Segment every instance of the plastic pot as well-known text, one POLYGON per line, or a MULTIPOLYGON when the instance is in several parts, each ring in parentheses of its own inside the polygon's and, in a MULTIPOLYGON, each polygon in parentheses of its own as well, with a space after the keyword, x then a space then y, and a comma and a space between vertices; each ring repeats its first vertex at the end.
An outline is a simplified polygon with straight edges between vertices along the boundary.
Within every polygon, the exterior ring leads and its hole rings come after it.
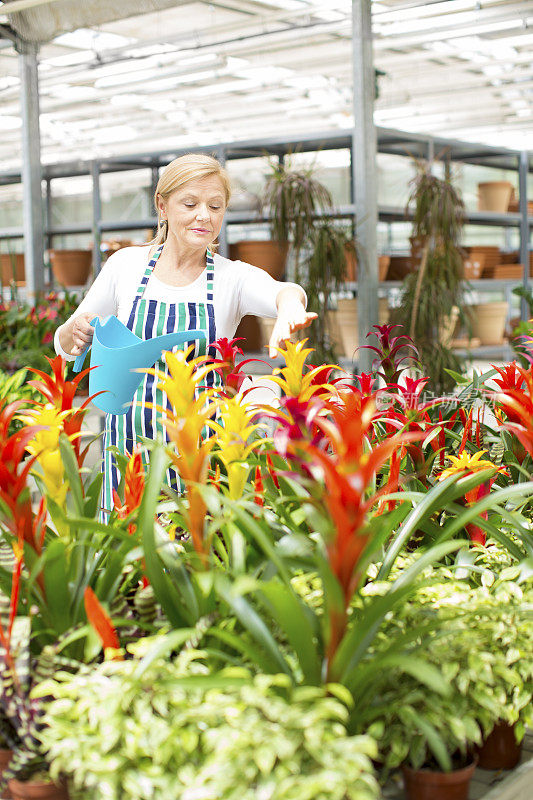
POLYGON ((512 184, 508 181, 494 181, 492 182, 484 182, 478 184, 478 207, 479 211, 485 211, 501 213, 507 213, 513 189, 512 184))
POLYGON ((477 764, 477 756, 472 763, 463 768, 449 772, 440 772, 427 769, 416 770, 406 766, 402 767, 405 791, 407 800, 468 800, 469 786, 477 764))
POLYGON ((69 795, 68 790, 65 784, 56 784, 51 781, 19 781, 15 779, 11 779, 8 784, 13 800, 69 800, 69 795))
MULTIPOLYGON (((0 748, 0 778, 3 777, 3 773, 8 767, 13 755, 13 751, 9 749, 0 748)), ((6 799, 13 798, 9 790, 7 788, 1 796, 1 797, 6 799)))
POLYGON ((514 730, 514 727, 505 722, 499 722, 495 726, 490 734, 485 740, 482 745, 477 751, 479 762, 479 766, 488 770, 512 769, 520 762, 522 747, 522 743, 517 743, 514 730))
POLYGON ((505 326, 509 305, 507 301, 499 302, 482 303, 470 306, 473 312, 472 327, 472 333, 473 337, 479 338, 482 345, 498 345, 503 343, 505 326))

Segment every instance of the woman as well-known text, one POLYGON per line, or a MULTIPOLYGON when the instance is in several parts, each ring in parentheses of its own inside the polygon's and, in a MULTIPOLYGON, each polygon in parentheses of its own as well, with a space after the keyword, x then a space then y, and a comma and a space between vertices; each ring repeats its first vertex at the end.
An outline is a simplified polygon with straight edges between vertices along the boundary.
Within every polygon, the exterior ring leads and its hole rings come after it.
MULTIPOLYGON (((214 342, 221 337, 233 338, 237 325, 245 314, 277 318, 269 343, 271 357, 276 356, 276 348, 295 331, 309 326, 317 314, 306 312, 305 292, 295 284, 277 282, 264 271, 242 262, 233 262, 214 253, 212 249, 220 231, 230 196, 229 175, 215 158, 202 154, 189 154, 173 160, 161 174, 155 192, 158 225, 156 238, 150 245, 124 248, 110 257, 73 316, 57 330, 54 341, 56 352, 71 361, 92 341, 93 329, 90 322, 96 316, 114 315, 142 339, 179 330, 202 329, 207 333, 207 353, 215 357, 214 342)), ((123 453, 132 453, 142 438, 155 438, 159 432, 168 440, 160 414, 152 407, 161 403, 160 397, 156 398, 157 380, 147 374, 134 397, 130 408, 124 416, 107 415, 104 438, 104 460, 103 509, 110 510, 113 506, 112 491, 118 487, 120 477, 112 453, 106 449, 112 445, 123 453)), ((167 483, 177 488, 179 484, 175 470, 168 469, 167 483)), ((196 339, 194 356, 205 354, 205 343, 196 339)), ((166 372, 166 364, 161 360, 156 366, 166 372)))

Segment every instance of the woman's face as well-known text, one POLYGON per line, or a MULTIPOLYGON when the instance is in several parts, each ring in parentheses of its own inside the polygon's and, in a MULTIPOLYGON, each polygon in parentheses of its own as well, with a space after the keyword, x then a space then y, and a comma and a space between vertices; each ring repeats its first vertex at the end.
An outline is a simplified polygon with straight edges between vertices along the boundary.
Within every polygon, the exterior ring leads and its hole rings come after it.
POLYGON ((184 245, 189 249, 205 251, 217 237, 220 231, 226 206, 224 188, 220 178, 214 174, 197 180, 192 180, 173 192, 166 201, 159 197, 158 202, 160 217, 168 219, 168 235, 176 237, 180 245, 184 245))

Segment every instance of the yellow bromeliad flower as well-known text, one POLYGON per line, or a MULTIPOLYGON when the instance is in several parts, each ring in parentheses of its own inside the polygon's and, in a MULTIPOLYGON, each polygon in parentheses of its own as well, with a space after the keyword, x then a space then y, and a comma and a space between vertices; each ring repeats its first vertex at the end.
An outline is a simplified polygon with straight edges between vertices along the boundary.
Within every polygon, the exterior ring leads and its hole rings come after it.
POLYGON ((69 484, 65 477, 63 462, 59 449, 59 437, 64 430, 63 425, 64 419, 71 414, 71 410, 61 411, 52 404, 46 404, 27 411, 18 417, 26 424, 43 426, 26 446, 30 454, 36 456, 37 462, 41 467, 43 473, 42 477, 49 497, 55 501, 59 506, 64 507, 69 484))
POLYGON ((184 417, 188 416, 197 396, 199 389, 204 389, 201 384, 206 375, 214 369, 212 365, 205 365, 205 356, 200 356, 194 359, 186 360, 194 349, 192 344, 189 348, 175 352, 168 351, 163 354, 163 358, 169 370, 169 374, 157 369, 146 369, 141 371, 154 375, 158 381, 158 386, 169 398, 175 417, 184 417))
POLYGON ((324 369, 335 365, 322 365, 304 373, 304 366, 308 355, 314 351, 310 348, 305 348, 307 339, 295 343, 289 340, 285 341, 285 349, 277 348, 278 352, 285 360, 286 366, 282 368, 278 368, 273 371, 273 375, 266 378, 278 384, 286 396, 298 398, 301 402, 305 402, 319 392, 323 393, 325 388, 329 389, 334 392, 332 385, 315 383, 315 379, 324 369))
POLYGON ((498 469, 494 463, 486 459, 482 459, 483 454, 487 452, 486 450, 479 451, 473 454, 468 453, 465 449, 459 456, 447 456, 453 465, 443 471, 439 476, 439 480, 443 480, 451 475, 460 473, 465 471, 472 472, 481 471, 487 469, 498 469))
POLYGON ((253 422, 255 411, 242 402, 242 395, 236 395, 235 397, 225 399, 219 406, 219 416, 220 422, 209 422, 210 426, 217 433, 218 455, 226 467, 228 478, 230 498, 236 500, 242 496, 250 468, 247 462, 248 457, 256 448, 262 444, 262 440, 256 440, 249 443, 250 437, 264 426, 253 422))

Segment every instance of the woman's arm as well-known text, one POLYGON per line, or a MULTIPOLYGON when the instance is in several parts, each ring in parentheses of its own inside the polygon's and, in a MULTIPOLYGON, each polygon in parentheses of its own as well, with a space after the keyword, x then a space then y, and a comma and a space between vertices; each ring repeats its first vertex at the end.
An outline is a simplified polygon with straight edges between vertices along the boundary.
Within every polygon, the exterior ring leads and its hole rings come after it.
POLYGON ((274 358, 277 354, 277 349, 296 331, 308 327, 317 317, 316 313, 306 311, 306 297, 302 288, 296 285, 292 285, 283 288, 278 293, 276 299, 278 314, 269 343, 269 355, 274 358))
POLYGON ((116 282, 117 272, 120 268, 121 260, 116 258, 120 251, 110 257, 97 277, 75 312, 65 323, 56 330, 54 341, 55 352, 69 360, 80 354, 91 342, 94 329, 89 322, 96 317, 103 317, 116 313, 117 307, 115 286, 116 282))

